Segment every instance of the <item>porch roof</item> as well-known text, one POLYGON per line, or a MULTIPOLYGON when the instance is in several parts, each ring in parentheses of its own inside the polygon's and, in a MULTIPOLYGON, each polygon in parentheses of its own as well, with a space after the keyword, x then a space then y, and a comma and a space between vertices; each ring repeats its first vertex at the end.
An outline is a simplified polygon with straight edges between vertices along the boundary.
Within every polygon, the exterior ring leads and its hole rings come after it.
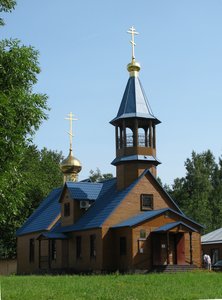
POLYGON ((153 231, 154 232, 166 232, 171 230, 172 229, 181 225, 185 227, 190 231, 195 232, 197 232, 197 230, 181 221, 177 221, 179 222, 175 222, 164 224, 166 225, 161 226, 153 231))
MULTIPOLYGON (((163 208, 165 209, 154 210, 148 211, 141 213, 122 222, 113 226, 112 228, 129 227, 135 226, 140 223, 150 220, 150 219, 158 216, 168 211, 168 212, 172 212, 178 216, 179 216, 185 221, 189 221, 201 228, 202 228, 202 226, 184 215, 184 214, 179 213, 176 211, 170 208, 163 208)), ((181 221, 177 221, 179 222, 168 223, 158 228, 161 228, 165 230, 166 230, 170 223, 171 224, 180 223, 186 225, 184 226, 189 227, 193 230, 191 231, 197 231, 197 230, 181 221)))
POLYGON ((68 239, 68 238, 65 234, 61 233, 48 232, 45 232, 41 233, 37 239, 45 238, 48 239, 68 239))

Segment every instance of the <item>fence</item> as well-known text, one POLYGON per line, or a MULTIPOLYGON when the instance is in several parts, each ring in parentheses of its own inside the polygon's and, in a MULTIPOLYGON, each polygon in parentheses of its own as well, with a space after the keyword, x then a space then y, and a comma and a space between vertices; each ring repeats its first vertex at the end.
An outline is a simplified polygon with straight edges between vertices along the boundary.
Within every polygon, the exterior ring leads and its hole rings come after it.
POLYGON ((16 274, 17 270, 17 260, 12 260, 13 259, 9 260, 0 260, 0 275, 5 275, 16 274))

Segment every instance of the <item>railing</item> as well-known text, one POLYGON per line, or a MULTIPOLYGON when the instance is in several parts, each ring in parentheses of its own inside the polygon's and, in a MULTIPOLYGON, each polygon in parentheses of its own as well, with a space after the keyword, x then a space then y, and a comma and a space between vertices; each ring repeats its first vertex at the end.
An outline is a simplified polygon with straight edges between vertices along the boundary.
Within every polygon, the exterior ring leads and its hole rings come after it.
MULTIPOLYGON (((149 140, 147 136, 147 140, 144 134, 138 134, 138 146, 143 147, 147 147, 149 146, 148 143, 149 140), (147 146, 146 144, 147 141, 147 146)), ((126 134, 126 143, 125 147, 133 147, 134 145, 134 139, 133 134, 126 134)), ((120 149, 121 147, 121 140, 119 136, 117 142, 118 143, 117 148, 120 149)))

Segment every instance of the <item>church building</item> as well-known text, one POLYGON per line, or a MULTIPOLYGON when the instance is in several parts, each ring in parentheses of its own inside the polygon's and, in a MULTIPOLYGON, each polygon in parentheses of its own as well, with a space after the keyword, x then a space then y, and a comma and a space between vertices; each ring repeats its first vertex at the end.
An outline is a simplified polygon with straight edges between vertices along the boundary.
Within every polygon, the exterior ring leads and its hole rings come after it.
POLYGON ((128 31, 132 36, 132 58, 127 67, 129 77, 117 115, 109 122, 115 127, 115 142, 116 154, 112 163, 116 168, 116 177, 102 182, 78 181, 78 174, 81 170, 81 162, 73 156, 71 141, 69 156, 61 163, 61 169, 64 175, 64 185, 51 191, 38 207, 17 232, 17 252, 18 274, 53 272, 112 272, 116 271, 125 272, 163 270, 172 266, 176 267, 192 268, 201 266, 201 250, 200 233, 202 226, 184 214, 178 206, 157 180, 157 167, 160 163, 156 155, 156 127, 160 122, 154 115, 150 107, 143 88, 139 78, 140 64, 136 61, 134 53, 134 37, 137 33, 133 27, 128 31))

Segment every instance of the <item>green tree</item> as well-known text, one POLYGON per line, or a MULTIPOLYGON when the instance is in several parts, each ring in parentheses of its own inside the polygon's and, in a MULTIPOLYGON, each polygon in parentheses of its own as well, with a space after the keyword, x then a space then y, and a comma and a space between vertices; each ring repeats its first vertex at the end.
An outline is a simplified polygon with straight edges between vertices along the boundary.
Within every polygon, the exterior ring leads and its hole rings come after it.
MULTIPOLYGON (((43 120, 47 119, 46 111, 48 110, 46 94, 33 93, 33 87, 37 82, 37 76, 40 71, 38 60, 38 52, 31 46, 28 47, 23 45, 17 40, 4 40, 0 41, 0 256, 12 256, 14 252, 15 248, 13 243, 15 239, 14 237, 15 231, 21 224, 23 220, 23 214, 28 202, 26 196, 27 190, 27 178, 21 168, 24 156, 35 132, 39 127, 43 120)), ((16 1, 10 0, 0 0, 0 12, 9 12, 14 8, 16 1)), ((0 24, 1 26, 4 22, 1 17, 0 24)))
POLYGON ((209 197, 209 204, 211 208, 212 214, 212 219, 211 226, 209 226, 209 231, 218 229, 218 228, 222 227, 222 162, 221 158, 219 158, 219 162, 216 166, 213 173, 212 178, 213 191, 212 192, 209 197))
POLYGON ((89 179, 93 182, 98 182, 109 179, 113 178, 113 174, 112 173, 108 173, 102 174, 99 168, 97 168, 96 171, 90 170, 89 174, 90 173, 89 179))
POLYGON ((20 227, 48 193, 54 188, 62 185, 63 177, 59 167, 59 164, 62 159, 62 154, 57 152, 45 149, 39 150, 33 145, 25 148, 24 150, 23 157, 19 165, 15 176, 10 175, 7 179, 7 187, 5 184, 5 196, 6 201, 2 205, 2 209, 0 215, 1 219, 0 224, 1 233, 0 240, 0 257, 13 257, 16 253, 16 244, 15 231, 20 227))
MULTIPOLYGON (((11 12, 14 8, 16 4, 16 1, 14 0, 0 0, 0 12, 11 12)), ((5 24, 3 18, 0 18, 0 26, 1 26, 5 24)))
POLYGON ((186 176, 182 178, 175 179, 172 189, 171 194, 185 214, 192 218, 196 221, 206 226, 206 231, 211 230, 213 225, 213 216, 212 203, 211 199, 214 192, 214 180, 215 172, 217 165, 214 157, 210 150, 209 150, 199 154, 192 152, 191 159, 188 158, 185 163, 186 171, 186 176))

